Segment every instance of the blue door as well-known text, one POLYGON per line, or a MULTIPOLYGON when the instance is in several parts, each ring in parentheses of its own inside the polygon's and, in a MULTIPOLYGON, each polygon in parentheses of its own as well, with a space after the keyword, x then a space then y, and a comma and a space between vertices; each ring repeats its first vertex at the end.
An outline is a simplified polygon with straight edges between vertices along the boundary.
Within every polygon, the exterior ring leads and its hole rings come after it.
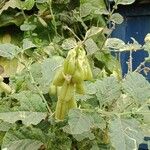
MULTIPOLYGON (((143 44, 144 42, 144 37, 148 34, 146 33, 150 33, 150 5, 148 4, 144 5, 142 5, 126 6, 119 8, 119 13, 123 15, 124 19, 124 22, 120 25, 116 26, 116 28, 113 33, 112 36, 113 37, 119 38, 126 42, 132 42, 131 37, 135 38, 140 44, 143 44)), ((132 67, 134 71, 140 63, 144 61, 144 58, 148 56, 147 52, 143 51, 145 50, 139 50, 141 51, 133 52, 132 56, 133 58, 133 63, 132 67)), ((128 68, 126 63, 129 59, 129 52, 122 52, 121 55, 121 64, 122 68, 123 76, 127 73, 128 68)), ((145 75, 146 79, 150 81, 150 73, 147 74, 149 75, 145 75)), ((147 64, 145 65, 150 67, 150 64, 147 64)))

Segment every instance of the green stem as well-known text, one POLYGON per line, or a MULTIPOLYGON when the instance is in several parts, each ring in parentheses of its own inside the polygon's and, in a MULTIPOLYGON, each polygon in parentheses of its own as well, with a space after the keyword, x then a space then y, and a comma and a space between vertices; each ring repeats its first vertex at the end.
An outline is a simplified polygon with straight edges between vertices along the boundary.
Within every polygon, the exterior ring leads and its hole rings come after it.
POLYGON ((31 80, 32 85, 33 84, 37 91, 40 96, 45 104, 49 113, 52 114, 52 112, 47 102, 42 93, 42 92, 36 84, 36 83, 33 77, 29 67, 17 57, 16 57, 21 64, 24 65, 28 72, 31 80))
POLYGON ((52 6, 52 0, 48 0, 49 9, 51 14, 52 18, 54 25, 53 23, 54 27, 55 35, 59 34, 57 33, 57 29, 55 17, 53 13, 52 6))
POLYGON ((64 26, 63 28, 69 30, 78 40, 79 41, 81 42, 80 38, 74 33, 75 32, 71 30, 68 26, 64 26))

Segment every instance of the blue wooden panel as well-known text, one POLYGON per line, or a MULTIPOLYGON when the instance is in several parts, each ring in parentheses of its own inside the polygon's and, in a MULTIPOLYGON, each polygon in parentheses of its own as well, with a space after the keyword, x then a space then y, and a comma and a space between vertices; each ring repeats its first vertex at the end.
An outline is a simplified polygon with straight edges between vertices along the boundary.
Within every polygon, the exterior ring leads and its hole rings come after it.
MULTIPOLYGON (((128 9, 120 9, 120 13, 123 15, 125 20, 124 21, 122 24, 117 26, 112 35, 112 37, 116 37, 121 39, 127 43, 128 42, 132 42, 131 37, 135 38, 140 44, 143 44, 144 42, 144 38, 148 32, 149 34, 150 32, 150 9, 148 10, 147 11, 147 16, 145 10, 143 15, 141 11, 144 9, 144 6, 138 6, 140 7, 136 7, 128 9), (135 14, 134 12, 135 9, 135 14), (130 13, 131 11, 131 15, 130 13)), ((144 58, 148 56, 147 52, 140 50, 141 51, 133 52, 132 56, 133 58, 133 70, 135 70, 139 64, 143 61, 144 61, 144 58)), ((123 72, 123 77, 127 72, 127 62, 129 58, 129 52, 122 52, 121 55, 121 64, 123 72)), ((150 72, 146 77, 150 82, 150 72)), ((148 63, 147 66, 150 66, 148 63)), ((148 7, 146 6, 145 6, 146 8, 148 7)))

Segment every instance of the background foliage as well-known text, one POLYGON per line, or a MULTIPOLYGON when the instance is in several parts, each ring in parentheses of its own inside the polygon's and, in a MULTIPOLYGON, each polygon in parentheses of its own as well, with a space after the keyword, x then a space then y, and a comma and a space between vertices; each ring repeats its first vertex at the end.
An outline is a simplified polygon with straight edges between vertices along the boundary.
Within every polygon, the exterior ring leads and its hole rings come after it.
POLYGON ((145 36, 145 45, 140 45, 134 38, 132 43, 124 43, 121 39, 111 38, 111 34, 114 29, 116 24, 122 24, 123 18, 116 10, 119 5, 127 5, 131 4, 136 0, 117 0, 110 11, 103 0, 54 0, 27 0, 23 1, 19 0, 2 0, 0 4, 0 74, 4 77, 4 81, 8 83, 13 90, 12 94, 6 94, 0 91, 0 141, 1 149, 6 150, 27 150, 31 149, 36 150, 86 150, 107 150, 120 149, 125 150, 138 149, 139 144, 146 143, 150 149, 150 144, 148 140, 150 133, 149 127, 150 123, 149 113, 150 93, 150 85, 146 79, 140 73, 146 74, 150 69, 144 66, 150 60, 149 55, 140 65, 136 70, 132 70, 132 52, 143 49, 150 53, 150 35, 145 36), (68 51, 76 46, 78 42, 82 43, 85 48, 93 70, 94 78, 92 82, 85 82, 86 90, 86 95, 76 95, 76 99, 78 103, 78 109, 72 109, 63 122, 58 122, 54 119, 54 115, 57 98, 49 93, 49 87, 57 68, 62 65, 64 59, 68 51), (121 67, 119 61, 119 56, 122 51, 130 51, 130 58, 128 62, 128 74, 122 79, 121 67), (110 55, 112 51, 114 55, 110 55))

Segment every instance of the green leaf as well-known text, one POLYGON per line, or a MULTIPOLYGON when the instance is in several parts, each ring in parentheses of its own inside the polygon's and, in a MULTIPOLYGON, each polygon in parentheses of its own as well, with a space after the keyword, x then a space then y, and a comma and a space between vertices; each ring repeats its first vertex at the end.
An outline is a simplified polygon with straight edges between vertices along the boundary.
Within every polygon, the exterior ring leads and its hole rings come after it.
POLYGON ((6 122, 10 123, 14 123, 19 120, 22 120, 23 124, 26 124, 24 125, 28 126, 32 124, 36 125, 43 119, 45 119, 47 114, 42 112, 37 112, 23 111, 19 111, 17 112, 1 112, 0 115, 0 119, 6 122))
POLYGON ((11 128, 11 124, 7 122, 5 122, 1 120, 0 121, 0 131, 7 131, 11 128))
POLYGON ((135 72, 131 73, 129 73, 124 80, 122 86, 123 84, 123 88, 126 93, 127 94, 137 101, 142 104, 143 103, 150 98, 150 85, 148 81, 140 74, 135 72))
POLYGON ((62 48, 66 50, 69 50, 77 46, 76 40, 73 38, 67 38, 69 39, 65 39, 62 44, 62 48))
POLYGON ((99 146, 96 144, 91 146, 93 147, 89 150, 99 150, 99 146))
POLYGON ((29 10, 32 9, 33 5, 34 7, 34 2, 36 1, 32 0, 27 0, 23 1, 19 0, 9 0, 9 2, 8 0, 0 10, 0 14, 5 10, 6 10, 10 7, 14 9, 16 8, 21 9, 29 10))
POLYGON ((33 8, 35 1, 36 0, 26 0, 23 2, 22 3, 21 7, 25 10, 31 10, 33 8))
POLYGON ((87 39, 93 36, 102 32, 103 28, 101 27, 95 27, 93 26, 86 32, 85 39, 87 39))
POLYGON ((31 48, 35 48, 37 46, 31 42, 33 41, 30 41, 30 40, 26 38, 27 39, 23 39, 23 49, 26 50, 31 48))
POLYGON ((117 150, 120 150, 120 147, 122 150, 133 149, 138 149, 138 145, 143 142, 143 138, 144 136, 139 128, 139 124, 136 120, 132 119, 128 120, 123 119, 121 120, 120 118, 116 118, 110 122, 110 138, 112 146, 117 150))
POLYGON ((100 116, 100 114, 95 112, 93 113, 91 113, 91 115, 94 121, 94 128, 98 128, 102 130, 104 130, 106 127, 106 122, 102 116, 100 116))
POLYGON ((118 13, 114 13, 111 17, 110 20, 115 23, 117 24, 121 24, 123 21, 123 16, 118 13))
POLYGON ((47 143, 46 142, 48 139, 47 135, 40 129, 39 128, 31 127, 32 126, 28 127, 23 126, 21 127, 15 127, 11 128, 7 133, 6 131, 6 134, 3 140, 3 143, 2 147, 6 147, 6 146, 11 144, 17 141, 29 139, 31 140, 35 140, 43 143, 47 143))
MULTIPOLYGON (((53 57, 45 59, 42 63, 38 63, 38 62, 31 65, 31 72, 34 79, 38 85, 40 89, 44 94, 48 93, 51 81, 53 80, 56 70, 59 69, 60 66, 62 66, 64 60, 63 57, 57 56, 53 56, 53 57)), ((34 91, 34 89, 30 89, 33 91, 34 91)))
POLYGON ((22 92, 15 94, 12 95, 13 98, 17 99, 20 103, 21 106, 17 109, 25 111, 40 112, 45 112, 47 111, 45 103, 42 100, 42 99, 39 94, 34 93, 30 91, 22 91, 22 92))
POLYGON ((81 110, 77 109, 74 109, 70 110, 70 111, 68 115, 69 117, 68 123, 70 127, 70 130, 72 134, 82 134, 82 133, 90 131, 90 128, 92 128, 94 123, 94 121, 90 115, 87 115, 81 112, 81 110))
POLYGON ((13 59, 21 50, 19 47, 9 43, 5 44, 0 44, 0 56, 5 57, 9 59, 13 59))
POLYGON ((10 7, 14 9, 15 8, 19 8, 20 10, 20 0, 9 0, 9 2, 8 0, 0 10, 0 14, 5 10, 6 10, 10 7))
POLYGON ((96 95, 101 105, 101 106, 105 103, 110 103, 114 100, 118 99, 121 94, 121 87, 116 78, 112 77, 107 77, 102 80, 98 80, 96 81, 97 91, 96 95))
POLYGON ((81 141, 87 138, 89 138, 91 140, 95 139, 95 137, 93 133, 89 132, 85 132, 81 134, 74 134, 73 136, 77 141, 81 141))
POLYGON ((60 66, 62 66, 64 60, 63 57, 57 56, 53 56, 52 58, 46 59, 44 61, 41 66, 42 72, 42 76, 41 80, 42 82, 42 86, 40 86, 46 89, 42 89, 46 92, 48 92, 49 87, 51 82, 52 81, 54 76, 57 69, 59 69, 60 66))
POLYGON ((116 0, 114 1, 118 3, 117 4, 125 5, 129 5, 135 2, 135 0, 116 0))
POLYGON ((3 139, 5 135, 5 132, 0 131, 0 147, 2 145, 3 139))
POLYGON ((145 37, 144 42, 145 40, 145 44, 143 45, 144 51, 145 49, 148 53, 150 58, 150 33, 148 33, 145 37))
POLYGON ((89 3, 83 3, 85 4, 81 4, 80 9, 80 15, 81 17, 85 17, 89 15, 90 15, 90 14, 92 11, 94 7, 89 3))
POLYGON ((109 13, 106 8, 106 5, 104 0, 91 0, 93 1, 89 0, 84 0, 86 1, 80 1, 80 16, 82 17, 86 17, 86 16, 95 14, 97 15, 101 15, 103 14, 108 15, 109 13))
POLYGON ((25 31, 33 31, 36 27, 36 25, 30 23, 26 23, 26 22, 20 26, 20 30, 25 31))
POLYGON ((114 111, 117 112, 122 112, 129 111, 127 112, 132 111, 136 106, 137 108, 137 106, 134 99, 130 97, 126 94, 121 94, 121 95, 117 101, 115 107, 114 111))
POLYGON ((90 38, 88 39, 84 42, 86 50, 88 55, 92 55, 93 54, 100 49, 98 47, 97 45, 92 38, 90 38))
MULTIPOLYGON (((150 114, 149 104, 146 104, 148 105, 144 107, 140 110, 141 112, 141 113, 143 116, 143 121, 142 119, 143 123, 144 124, 150 125, 150 116, 149 118, 150 114), (145 113, 142 114, 143 111, 145 113)), ((148 129, 147 134, 150 134, 150 130, 149 131, 148 129)))
POLYGON ((93 95, 91 94, 95 94, 97 89, 96 90, 96 86, 95 83, 91 82, 86 81, 88 82, 85 83, 86 89, 86 94, 93 95))
MULTIPOLYGON (((0 27, 9 26, 7 25, 14 24, 18 26, 22 24, 24 20, 24 19, 22 14, 16 14, 16 12, 11 11, 7 12, 9 11, 7 11, 3 12, 0 16, 0 27)), ((12 40, 13 40, 19 36, 20 34, 20 33, 16 35, 15 31, 13 31, 13 36, 12 34, 13 38, 12 40)))
POLYGON ((36 0, 37 3, 44 3, 48 1, 49 0, 36 0))
POLYGON ((124 42, 124 41, 121 40, 116 38, 108 38, 105 43, 105 47, 117 50, 120 50, 125 49, 125 45, 126 46, 124 42))
POLYGON ((3 150, 27 150, 32 149, 33 150, 37 150, 44 144, 42 142, 35 140, 27 139, 23 139, 25 140, 18 140, 13 142, 8 145, 7 144, 4 148, 3 146, 3 150))

